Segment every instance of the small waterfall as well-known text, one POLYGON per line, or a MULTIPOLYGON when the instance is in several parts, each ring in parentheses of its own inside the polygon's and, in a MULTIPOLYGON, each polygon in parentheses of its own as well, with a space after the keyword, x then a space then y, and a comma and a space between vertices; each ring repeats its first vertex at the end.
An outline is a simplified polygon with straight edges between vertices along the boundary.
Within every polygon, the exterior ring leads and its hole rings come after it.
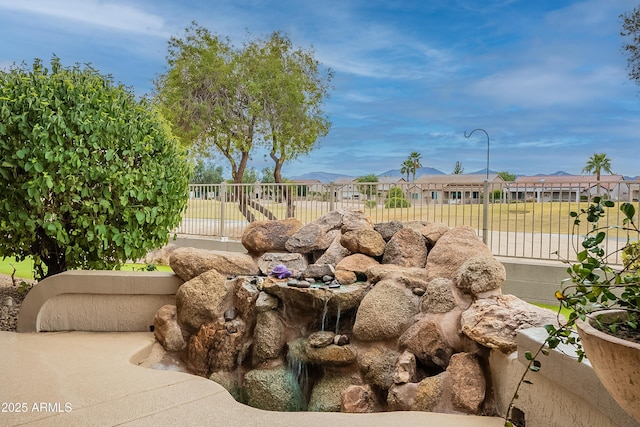
POLYGON ((341 311, 341 307, 339 303, 338 304, 337 311, 336 326, 335 330, 335 334, 338 335, 339 331, 339 326, 341 311))
POLYGON ((328 304, 329 298, 326 298, 324 301, 324 306, 323 310, 321 327, 321 331, 325 332, 325 321, 327 316, 328 310, 328 304))
POLYGON ((306 362, 298 358, 291 352, 287 356, 287 369, 292 376, 292 380, 296 382, 299 388, 299 396, 295 396, 299 403, 300 410, 305 410, 308 404, 307 400, 310 392, 309 373, 308 367, 306 362))

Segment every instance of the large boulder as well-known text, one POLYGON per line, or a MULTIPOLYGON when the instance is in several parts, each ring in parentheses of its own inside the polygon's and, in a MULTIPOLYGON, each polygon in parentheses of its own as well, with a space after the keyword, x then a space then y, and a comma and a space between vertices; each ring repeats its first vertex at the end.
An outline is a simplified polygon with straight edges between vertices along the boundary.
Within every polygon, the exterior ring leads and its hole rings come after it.
POLYGON ((299 220, 293 218, 289 218, 284 220, 262 221, 255 221, 249 224, 242 235, 241 243, 249 253, 259 255, 268 252, 279 252, 286 251, 285 242, 303 226, 299 220))
POLYGON ((419 232, 425 237, 428 247, 433 247, 442 236, 447 233, 450 229, 446 224, 440 223, 430 223, 420 228, 419 232))
POLYGON ((284 341, 284 325, 276 312, 272 310, 258 313, 253 339, 252 361, 254 367, 269 360, 277 358, 280 354, 284 341))
POLYGON ((407 349, 419 360, 426 366, 435 367, 446 368, 454 351, 446 341, 438 324, 428 318, 424 318, 410 326, 402 335, 399 340, 399 344, 402 349, 407 349))
POLYGON ((328 367, 336 367, 349 365, 357 361, 357 351, 355 347, 351 345, 340 346, 332 344, 322 347, 313 347, 306 338, 299 338, 295 340, 287 343, 288 351, 287 358, 291 361, 295 361, 310 364, 328 367))
POLYGON ((176 248, 172 253, 170 259, 170 265, 174 272, 184 281, 188 281, 209 270, 215 270, 223 275, 255 275, 259 273, 258 265, 253 258, 247 254, 219 251, 214 251, 192 248, 176 248))
POLYGON ((207 377, 213 372, 220 371, 230 372, 237 368, 239 362, 245 357, 245 323, 237 319, 229 322, 219 321, 202 325, 197 334, 192 335, 187 346, 187 355, 186 359, 187 365, 196 374, 207 377))
POLYGON ((376 231, 370 228, 366 228, 347 232, 343 234, 340 241, 341 245, 352 253, 358 253, 376 257, 381 256, 385 250, 385 242, 381 235, 376 231))
POLYGON ((384 280, 377 283, 364 297, 357 311, 353 332, 356 338, 366 341, 386 340, 399 337, 413 322, 413 317, 418 313, 418 298, 414 295, 407 288, 392 281, 384 280))
POLYGON ((257 261, 260 272, 264 275, 269 275, 277 265, 285 265, 289 271, 304 272, 308 265, 306 258, 301 253, 278 253, 268 252, 260 256, 257 261))
POLYGON ((426 313, 445 313, 454 309, 457 305, 455 297, 452 291, 454 285, 452 280, 444 278, 436 278, 431 280, 426 287, 425 293, 422 297, 421 308, 421 312, 426 313))
POLYGON ((332 412, 340 412, 342 401, 342 395, 352 383, 352 379, 348 376, 344 375, 324 375, 314 386, 311 393, 307 410, 309 411, 332 412))
POLYGON ((415 405, 415 400, 419 383, 404 383, 392 385, 388 391, 387 400, 388 409, 392 411, 412 411, 415 405))
POLYGON ((396 363, 401 354, 395 350, 382 347, 374 347, 366 350, 360 350, 358 356, 358 364, 364 381, 385 390, 389 388, 393 383, 393 376, 395 371, 396 363))
POLYGON ((154 335, 158 341, 166 351, 181 351, 186 347, 186 343, 183 337, 182 331, 177 321, 177 309, 175 305, 163 305, 156 313, 154 317, 154 335))
POLYGON ((392 222, 380 223, 374 225, 374 230, 381 234, 386 243, 390 240, 396 232, 404 228, 403 223, 399 221, 390 221, 392 222))
POLYGON ((284 412, 289 411, 298 411, 302 409, 302 400, 300 388, 293 374, 284 367, 279 367, 274 369, 257 369, 247 372, 244 377, 245 385, 244 389, 246 394, 248 405, 259 409, 284 412))
POLYGON ((458 289, 462 290, 463 292, 474 296, 498 289, 500 289, 503 283, 506 279, 506 271, 503 265, 490 254, 482 253, 466 260, 460 267, 456 276, 455 283, 458 289))
POLYGON ((337 234, 334 239, 326 250, 315 260, 315 264, 322 265, 330 265, 334 266, 347 256, 351 254, 346 248, 341 245, 341 240, 342 234, 337 234))
POLYGON ((452 403, 455 409, 471 414, 479 414, 483 402, 486 394, 486 380, 483 373, 479 358, 476 354, 468 353, 457 353, 452 356, 447 371, 451 377, 451 389, 452 403))
POLYGON ((225 311, 233 306, 233 285, 223 276, 215 270, 209 270, 181 285, 176 292, 177 319, 181 327, 190 333, 196 333, 201 325, 215 321, 222 316, 225 311))
POLYGON ((410 228, 404 228, 396 232, 386 245, 382 261, 383 264, 393 264, 405 267, 417 267, 421 268, 425 267, 427 256, 427 251, 426 242, 424 238, 421 234, 410 228))
POLYGON ((373 220, 363 212, 359 210, 353 209, 344 209, 339 211, 342 213, 342 219, 341 232, 344 234, 352 231, 365 230, 367 229, 372 230, 374 227, 373 220))
POLYGON ((366 272, 368 268, 379 265, 378 261, 371 257, 360 253, 356 253, 348 256, 342 259, 336 266, 336 273, 341 270, 345 271, 349 271, 355 273, 356 277, 366 278, 366 272))
POLYGON ((449 376, 447 372, 443 372, 437 375, 425 378, 421 381, 418 384, 412 410, 432 412, 441 412, 444 406, 446 406, 448 402, 443 402, 443 397, 444 397, 449 376))
POLYGON ((329 246, 335 237, 339 235, 343 222, 343 211, 338 210, 327 213, 316 220, 303 226, 299 229, 286 241, 285 245, 286 251, 297 253, 310 253, 321 250, 326 250, 329 246))
POLYGON ((375 393, 370 385, 367 384, 363 385, 350 385, 342 394, 342 399, 341 412, 350 413, 369 413, 378 412, 380 409, 380 404, 375 393))
POLYGON ((440 237, 435 245, 429 252, 427 260, 427 271, 429 280, 440 277, 456 280, 459 268, 465 261, 480 254, 492 255, 489 249, 478 237, 474 229, 468 226, 463 225, 452 229, 440 237))
POLYGON ((319 225, 315 223, 309 223, 302 227, 288 239, 285 245, 286 249, 290 252, 297 253, 310 253, 327 249, 335 237, 339 234, 339 230, 333 233, 323 231, 319 225))
POLYGON ((550 310, 537 307, 526 302, 512 295, 499 295, 493 297, 476 300, 469 308, 462 313, 461 322, 463 333, 473 340, 484 346, 497 349, 506 354, 513 352, 517 349, 516 336, 518 330, 534 327, 539 327, 549 324, 557 324, 557 314, 550 310))
POLYGON ((405 267, 393 264, 375 264, 366 269, 365 273, 369 282, 374 284, 382 280, 392 280, 399 284, 403 284, 407 288, 412 290, 418 288, 425 289, 427 286, 427 273, 425 268, 405 267))

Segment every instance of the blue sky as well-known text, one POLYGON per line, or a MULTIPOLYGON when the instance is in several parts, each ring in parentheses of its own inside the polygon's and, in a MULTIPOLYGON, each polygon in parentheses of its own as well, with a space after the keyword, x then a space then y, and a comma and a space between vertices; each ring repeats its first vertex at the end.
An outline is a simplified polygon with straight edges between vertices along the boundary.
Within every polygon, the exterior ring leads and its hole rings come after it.
MULTIPOLYGON (((153 77, 165 70, 168 37, 181 35, 192 20, 240 46, 249 33, 259 37, 280 29, 298 46, 315 49, 316 59, 335 72, 332 92, 324 107, 333 125, 330 132, 309 156, 289 162, 283 170, 286 177, 319 170, 356 176, 399 168, 411 151, 421 152, 423 165, 450 173, 458 160, 467 173, 485 168, 487 140, 481 131, 466 139, 463 132, 483 127, 490 135, 490 169, 528 175, 560 171, 578 175, 593 152, 607 152, 615 173, 639 176, 640 88, 628 79, 618 16, 639 4, 638 0, 338 0, 220 0, 196 1, 145 0, 135 1, 103 0, 0 0, 0 68, 38 57, 48 61, 54 53, 67 65, 86 62, 143 95, 151 90, 153 77)), ((272 164, 258 153, 251 162, 257 170, 272 164)))

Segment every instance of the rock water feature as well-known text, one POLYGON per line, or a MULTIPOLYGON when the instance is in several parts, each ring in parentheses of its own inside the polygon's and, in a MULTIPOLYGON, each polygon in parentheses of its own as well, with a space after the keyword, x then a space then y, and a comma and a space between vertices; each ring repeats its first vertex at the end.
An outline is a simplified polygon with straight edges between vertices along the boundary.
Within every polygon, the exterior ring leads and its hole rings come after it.
POLYGON ((555 322, 555 314, 500 292, 506 271, 469 226, 450 228, 442 224, 393 222, 375 225, 360 211, 341 210, 332 212, 305 226, 296 220, 253 222, 241 238, 247 254, 176 248, 169 259, 174 272, 185 281, 176 294, 176 306, 162 306, 154 320, 156 337, 166 350, 180 355, 192 373, 207 377, 223 385, 237 400, 257 408, 278 411, 337 411, 357 413, 381 411, 410 410, 476 414, 494 414, 487 359, 490 348, 507 353, 515 349, 516 330, 555 322))

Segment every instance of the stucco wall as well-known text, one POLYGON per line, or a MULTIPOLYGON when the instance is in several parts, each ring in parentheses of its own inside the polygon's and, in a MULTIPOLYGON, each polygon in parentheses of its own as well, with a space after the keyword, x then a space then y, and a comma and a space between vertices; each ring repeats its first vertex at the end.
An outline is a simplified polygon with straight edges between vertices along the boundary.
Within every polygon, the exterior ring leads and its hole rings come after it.
POLYGON ((32 289, 23 302, 17 324, 17 332, 62 331, 70 330, 132 332, 130 331, 149 331, 149 326, 153 324, 153 315, 162 305, 175 303, 175 293, 182 282, 174 273, 160 272, 88 271, 68 271, 43 280, 32 289))

